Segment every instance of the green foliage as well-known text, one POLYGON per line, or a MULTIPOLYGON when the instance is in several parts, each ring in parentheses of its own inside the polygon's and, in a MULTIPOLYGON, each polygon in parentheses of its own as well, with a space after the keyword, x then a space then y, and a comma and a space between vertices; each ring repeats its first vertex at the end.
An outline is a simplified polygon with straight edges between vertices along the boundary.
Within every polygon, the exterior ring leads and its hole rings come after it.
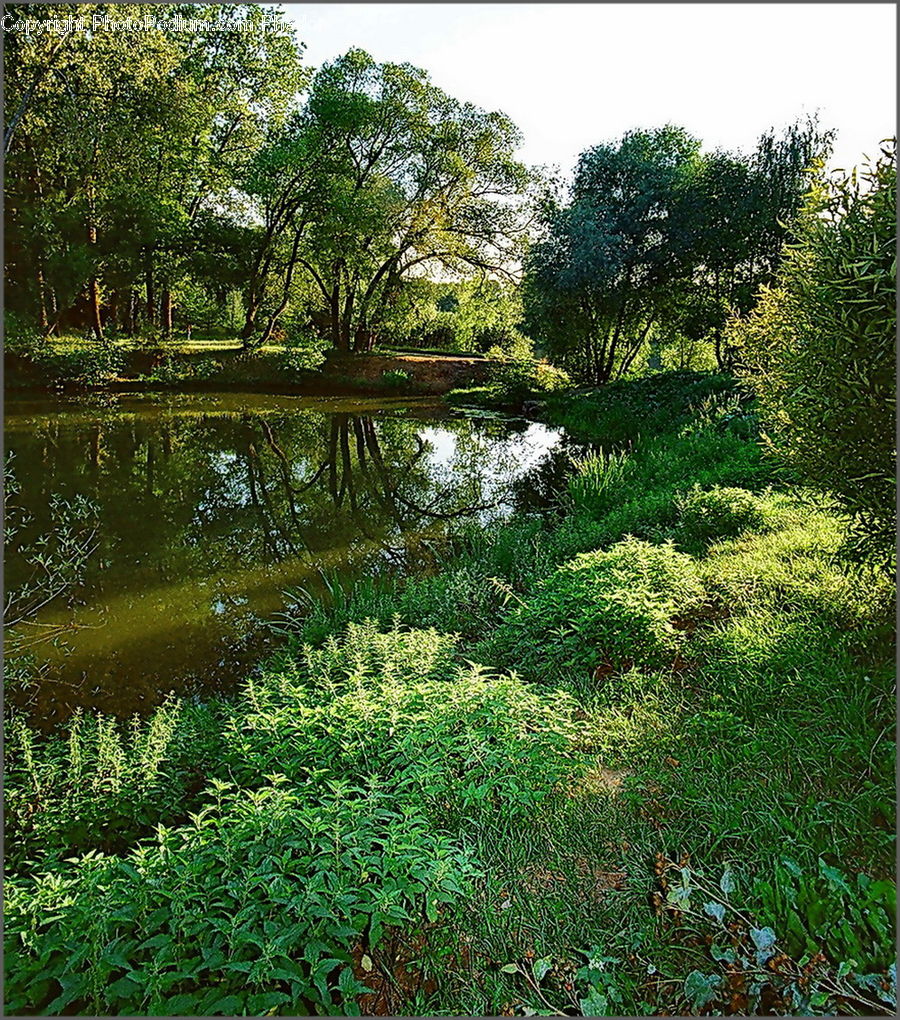
POLYGON ((779 137, 772 130, 761 137, 754 154, 701 153, 699 141, 674 125, 627 132, 619 141, 590 148, 580 155, 568 205, 555 195, 546 197, 542 209, 544 234, 529 252, 523 288, 527 327, 534 340, 574 378, 586 384, 599 385, 638 370, 655 371, 665 368, 732 367, 733 352, 722 336, 728 313, 745 314, 760 284, 771 281, 785 237, 785 227, 800 206, 810 162, 827 151, 833 133, 820 132, 814 118, 792 125, 779 137))
POLYGON ((404 281, 416 267, 440 267, 457 274, 490 268, 514 256, 518 237, 517 210, 530 175, 512 156, 520 135, 508 117, 457 102, 432 84, 426 72, 407 64, 380 63, 358 48, 318 68, 302 107, 268 141, 254 159, 243 184, 266 221, 254 247, 248 289, 245 341, 262 344, 290 298, 294 274, 307 285, 311 316, 334 347, 344 351, 371 351, 404 281))
POLYGON ((503 357, 531 355, 530 344, 520 331, 522 314, 520 289, 493 279, 438 282, 422 277, 411 277, 403 282, 383 312, 379 332, 380 344, 464 353, 496 353, 503 357))
POLYGON ((892 634, 883 619, 893 591, 885 578, 862 587, 837 556, 847 527, 821 493, 779 489, 759 451, 752 406, 723 379, 683 375, 614 386, 553 404, 554 415, 574 422, 605 451, 580 455, 553 505, 489 528, 460 527, 428 576, 326 579, 325 590, 297 591, 283 622, 286 646, 251 676, 237 696, 203 706, 167 705, 140 725, 79 716, 72 731, 37 736, 14 714, 7 726, 6 798, 11 837, 6 888, 7 1012, 352 1014, 360 1009, 359 960, 391 974, 394 938, 417 945, 415 965, 436 982, 434 994, 396 989, 399 1014, 534 1015, 726 1011, 788 1013, 867 1012, 892 1005, 894 691, 892 634), (648 862, 661 859, 658 916, 648 910, 648 862))
POLYGON ((601 145, 582 153, 576 170, 571 205, 562 209, 557 202, 546 202, 547 237, 531 248, 526 266, 525 303, 529 331, 551 356, 576 379, 597 385, 622 376, 635 358, 660 314, 673 281, 678 277, 688 253, 682 213, 687 185, 701 144, 682 129, 669 125, 654 131, 628 131, 617 144, 601 145))
MULTIPOLYGON (((711 1010, 714 1016, 725 1010, 751 1016, 768 1010, 766 1003, 775 1003, 777 1014, 827 1016, 844 1011, 850 1002, 878 1016, 896 1003, 894 962, 888 911, 893 911, 893 883, 877 883, 862 875, 854 890, 841 872, 818 860, 818 877, 807 876, 794 861, 783 860, 768 879, 757 883, 754 893, 787 909, 787 928, 774 928, 748 914, 741 883, 727 865, 719 880, 682 860, 678 865, 657 854, 656 869, 664 899, 662 906, 688 938, 708 947, 708 960, 692 954, 704 969, 694 969, 685 977, 682 993, 689 1014, 711 1010), (838 931, 822 919, 833 918, 849 933, 852 919, 858 931, 868 927, 878 942, 881 954, 873 959, 860 951, 863 963, 845 954, 848 948, 838 931), (824 942, 810 936, 794 906, 805 914, 811 907, 817 938, 827 940, 828 956, 820 950, 824 942), (823 898, 816 903, 808 897, 814 887, 823 898)), ((777 915, 779 923, 785 920, 783 908, 777 915)))
POLYGON ((752 890, 762 920, 785 926, 783 941, 786 951, 797 958, 814 955, 823 943, 827 945, 831 956, 847 972, 855 971, 860 974, 886 971, 894 960, 893 919, 896 913, 896 889, 893 881, 875 880, 864 874, 849 875, 819 859, 817 872, 807 874, 793 860, 787 859, 777 864, 770 876, 759 877, 752 890))
POLYGON ((895 533, 895 305, 895 146, 889 145, 875 163, 858 173, 836 175, 812 189, 775 285, 764 293, 756 310, 745 323, 737 323, 733 332, 748 366, 747 379, 757 392, 767 440, 778 457, 811 483, 834 493, 854 519, 853 542, 858 554, 892 562, 895 533))
POLYGON ((301 63, 301 49, 291 30, 262 23, 266 13, 255 3, 193 5, 117 5, 114 20, 183 20, 181 32, 145 25, 140 32, 94 26, 95 7, 77 4, 34 10, 28 5, 12 5, 10 17, 41 21, 41 31, 9 32, 6 59, 7 184, 10 214, 6 239, 15 307, 44 333, 54 328, 90 327, 97 336, 113 324, 132 330, 137 288, 142 289, 139 316, 148 328, 160 323, 169 295, 183 301, 187 322, 208 314, 210 302, 222 310, 232 286, 223 285, 231 266, 245 261, 236 194, 248 162, 261 145, 264 134, 278 126, 308 76, 301 63), (200 212, 208 204, 232 221, 233 232, 208 230, 212 218, 200 212), (213 282, 203 261, 219 261, 213 282), (235 259, 219 258, 224 247, 235 259))
POLYGON ((223 367, 221 362, 211 357, 187 360, 176 356, 166 356, 153 366, 147 376, 149 381, 167 386, 177 386, 189 381, 209 381, 221 373, 223 367))
POLYGON ((37 736, 17 713, 10 716, 5 727, 5 810, 6 868, 19 872, 27 861, 31 867, 49 867, 75 848, 88 847, 123 850, 151 831, 158 820, 181 816, 187 808, 186 794, 204 766, 204 752, 214 731, 214 719, 208 711, 187 708, 170 698, 143 724, 136 716, 128 726, 119 726, 112 717, 75 713, 64 739, 37 736))
POLYGON ((222 782, 210 789, 210 803, 186 825, 173 831, 160 828, 157 839, 121 858, 87 854, 65 872, 6 884, 7 1009, 55 1013, 67 1008, 95 1014, 200 1015, 282 1012, 297 1015, 335 1011, 338 1002, 351 1004, 360 987, 352 975, 350 951, 364 934, 376 946, 385 926, 436 914, 438 906, 459 894, 474 872, 466 857, 410 803, 399 806, 372 781, 319 790, 315 800, 275 781, 256 791, 237 790, 222 782))
POLYGON ((733 537, 748 529, 758 530, 764 523, 765 517, 757 497, 746 489, 717 486, 705 491, 696 486, 676 499, 677 526, 682 544, 702 546, 716 540, 733 537))
POLYGON ((860 615, 878 618, 891 603, 891 587, 887 579, 874 579, 860 592, 858 582, 841 567, 835 556, 844 538, 845 528, 833 514, 796 504, 782 506, 780 513, 773 507, 780 525, 765 534, 749 533, 713 547, 703 568, 710 591, 729 608, 761 610, 774 606, 780 610, 824 616, 839 626, 851 626, 860 615))
POLYGON ((408 388, 413 378, 409 372, 401 369, 394 369, 392 370, 386 370, 382 373, 381 380, 382 384, 389 389, 404 390, 408 388))
POLYGON ((580 393, 577 402, 562 396, 548 404, 550 418, 585 438, 595 438, 605 444, 616 444, 661 433, 669 433, 696 420, 701 410, 714 400, 725 400, 737 396, 746 406, 748 394, 736 387, 734 379, 727 375, 693 372, 660 373, 641 379, 609 384, 600 389, 580 393))
POLYGON ((580 554, 544 581, 529 600, 512 610, 496 631, 491 650, 516 664, 525 676, 537 679, 569 679, 576 685, 601 675, 606 668, 620 669, 631 663, 650 668, 671 663, 683 642, 683 635, 673 624, 673 617, 690 615, 703 603, 704 591, 692 559, 669 545, 655 546, 636 539, 627 539, 608 550, 580 554))
MULTIPOLYGON (((249 682, 240 699, 228 706, 217 753, 207 759, 207 786, 189 821, 157 830, 157 836, 118 858, 93 853, 59 863, 51 873, 7 881, 7 1008, 107 1012, 204 1014, 278 1008, 293 1014, 350 1008, 358 989, 349 966, 351 950, 362 940, 377 947, 386 926, 434 922, 445 905, 457 902, 480 869, 466 845, 465 830, 479 818, 512 818, 531 812, 572 769, 575 704, 563 695, 545 696, 516 680, 455 662, 453 638, 426 631, 380 633, 372 624, 350 625, 345 636, 274 666, 249 682)), ((53 805, 40 833, 60 841, 84 839, 62 817, 74 804, 84 824, 112 818, 130 796, 150 810, 167 775, 167 756, 178 720, 175 705, 160 710, 124 744, 111 720, 99 719, 88 735, 79 719, 70 735, 33 743, 18 723, 9 751, 14 805, 35 804, 35 782, 53 805), (84 814, 90 796, 99 802, 91 817, 84 814)))
POLYGON ((10 345, 10 352, 21 358, 43 383, 58 386, 70 384, 87 387, 103 385, 118 375, 124 367, 127 353, 114 342, 99 342, 83 336, 66 336, 49 340, 30 333, 23 336, 20 332, 10 345))

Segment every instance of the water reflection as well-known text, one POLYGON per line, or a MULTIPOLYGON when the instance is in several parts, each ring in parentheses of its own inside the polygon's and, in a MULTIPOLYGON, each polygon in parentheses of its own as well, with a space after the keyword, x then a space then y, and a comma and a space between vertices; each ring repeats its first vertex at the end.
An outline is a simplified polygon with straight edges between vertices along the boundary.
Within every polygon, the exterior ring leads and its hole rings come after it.
POLYGON ((7 549, 7 586, 22 584, 28 569, 20 550, 49 527, 51 496, 86 496, 99 510, 98 546, 74 599, 44 608, 39 624, 68 630, 61 648, 42 644, 35 650, 46 672, 37 704, 38 714, 54 719, 79 703, 125 714, 145 707, 166 691, 194 686, 227 688, 261 650, 267 635, 262 623, 281 608, 284 588, 315 585, 320 568, 348 572, 427 569, 445 529, 454 521, 474 518, 486 523, 511 512, 517 497, 534 498, 531 483, 564 449, 560 432, 535 423, 487 418, 451 417, 446 409, 430 405, 352 404, 298 398, 208 394, 194 397, 73 399, 7 403, 6 434, 29 523, 7 549))

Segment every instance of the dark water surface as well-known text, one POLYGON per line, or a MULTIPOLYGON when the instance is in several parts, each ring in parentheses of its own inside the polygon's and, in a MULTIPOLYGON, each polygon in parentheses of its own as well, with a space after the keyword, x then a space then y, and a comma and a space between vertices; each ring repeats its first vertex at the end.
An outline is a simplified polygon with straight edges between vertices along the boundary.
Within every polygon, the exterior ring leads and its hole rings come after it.
POLYGON ((228 690, 273 638, 267 623, 285 606, 284 589, 324 590, 320 572, 342 575, 427 569, 449 524, 472 518, 488 524, 533 501, 541 485, 566 458, 567 440, 560 430, 521 420, 463 415, 428 402, 327 399, 225 393, 184 395, 98 395, 74 398, 11 399, 6 402, 6 445, 20 491, 15 498, 30 522, 7 545, 6 588, 14 591, 34 571, 33 542, 52 528, 57 500, 88 499, 96 512, 90 559, 73 596, 54 600, 18 631, 44 672, 32 709, 39 721, 60 719, 80 704, 122 715, 146 709, 169 691, 228 690))

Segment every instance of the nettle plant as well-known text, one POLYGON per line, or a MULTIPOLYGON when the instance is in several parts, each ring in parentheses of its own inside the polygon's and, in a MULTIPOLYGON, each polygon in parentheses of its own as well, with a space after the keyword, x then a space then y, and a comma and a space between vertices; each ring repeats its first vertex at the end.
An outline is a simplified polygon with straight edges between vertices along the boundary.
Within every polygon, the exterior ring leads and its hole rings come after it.
MULTIPOLYGON (((411 930, 438 921, 441 911, 465 899, 473 881, 484 874, 467 837, 475 819, 524 816, 577 768, 575 702, 531 690, 520 680, 456 661, 454 639, 433 631, 379 631, 372 622, 350 625, 344 635, 260 671, 229 710, 201 806, 176 826, 158 825, 154 837, 115 857, 94 852, 59 862, 54 872, 8 879, 6 891, 7 1008, 11 1011, 203 1015, 281 1012, 295 1015, 352 1013, 364 988, 353 975, 353 952, 376 946, 390 926, 411 930)), ((85 762, 100 770, 98 800, 128 788, 139 802, 148 793, 135 786, 141 765, 162 769, 165 740, 132 740, 127 756, 106 723, 98 723, 89 743, 32 747, 29 769, 40 776, 49 756, 65 757, 70 786, 94 792, 85 762)))

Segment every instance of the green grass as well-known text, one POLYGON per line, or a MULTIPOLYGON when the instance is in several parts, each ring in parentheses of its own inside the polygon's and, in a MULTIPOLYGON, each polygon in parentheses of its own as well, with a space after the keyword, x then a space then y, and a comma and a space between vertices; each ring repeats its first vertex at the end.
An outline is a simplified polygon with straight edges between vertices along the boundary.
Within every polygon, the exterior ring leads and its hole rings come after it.
POLYGON ((752 405, 723 377, 681 374, 550 401, 549 413, 604 447, 576 465, 556 505, 486 532, 469 526, 456 535, 437 573, 400 582, 329 580, 327 599, 314 601, 300 591, 283 619, 284 649, 255 672, 235 699, 167 707, 129 729, 98 718, 43 738, 15 718, 7 722, 7 1008, 13 1011, 120 1013, 351 1013, 378 1000, 389 1012, 409 1015, 778 1013, 891 1012, 894 953, 894 684, 890 581, 856 574, 840 556, 847 525, 821 495, 789 487, 773 474, 756 441, 752 405))

